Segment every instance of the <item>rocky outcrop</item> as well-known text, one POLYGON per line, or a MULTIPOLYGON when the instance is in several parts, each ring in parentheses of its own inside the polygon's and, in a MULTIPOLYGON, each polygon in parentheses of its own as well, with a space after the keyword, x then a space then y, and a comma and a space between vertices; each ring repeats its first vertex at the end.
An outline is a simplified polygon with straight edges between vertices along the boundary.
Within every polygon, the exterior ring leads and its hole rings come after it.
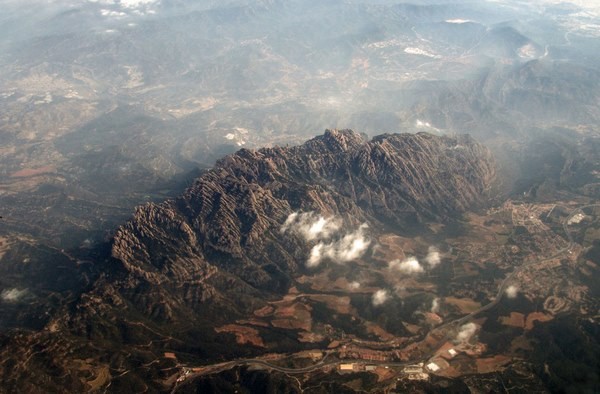
MULTIPOLYGON (((350 223, 377 221, 402 229, 426 220, 440 220, 459 213, 478 201, 494 177, 494 163, 488 150, 467 136, 437 137, 426 133, 383 135, 367 140, 364 136, 349 130, 327 130, 325 134, 296 147, 281 147, 252 150, 243 149, 220 160, 212 170, 199 177, 181 197, 158 204, 148 204, 138 208, 133 219, 118 230, 114 239, 112 253, 121 263, 131 277, 137 278, 133 288, 143 282, 161 290, 162 301, 173 299, 172 311, 178 302, 193 306, 212 298, 230 299, 219 295, 235 289, 250 293, 257 289, 271 292, 285 289, 306 258, 306 245, 294 236, 281 237, 279 229, 290 213, 297 211, 316 211, 326 215, 338 215, 350 223), (216 282, 229 284, 224 290, 216 282)), ((144 305, 149 299, 131 288, 130 292, 144 305)))
MULTIPOLYGON (((219 161, 213 169, 201 176, 179 198, 139 207, 132 219, 117 230, 112 243, 112 257, 95 261, 96 278, 76 299, 64 305, 44 331, 34 334, 0 338, 0 354, 8 360, 1 376, 10 388, 23 387, 36 392, 35 387, 69 387, 79 392, 89 383, 88 370, 115 372, 109 384, 113 390, 124 391, 118 382, 139 382, 142 389, 170 377, 173 365, 171 360, 158 357, 166 351, 201 360, 229 359, 263 353, 265 349, 238 345, 232 336, 219 333, 215 328, 250 316, 289 289, 308 257, 310 245, 298 234, 280 231, 291 213, 314 211, 324 216, 334 215, 351 226, 367 221, 374 229, 384 222, 400 231, 422 221, 439 220, 456 215, 478 202, 494 177, 494 166, 489 151, 466 136, 438 137, 427 134, 382 135, 371 140, 349 130, 333 130, 298 146, 240 151, 219 161), (29 349, 24 363, 11 357, 22 349, 29 349), (151 372, 140 372, 153 365, 151 372)), ((276 326, 260 326, 265 339, 282 352, 302 347, 276 326)))

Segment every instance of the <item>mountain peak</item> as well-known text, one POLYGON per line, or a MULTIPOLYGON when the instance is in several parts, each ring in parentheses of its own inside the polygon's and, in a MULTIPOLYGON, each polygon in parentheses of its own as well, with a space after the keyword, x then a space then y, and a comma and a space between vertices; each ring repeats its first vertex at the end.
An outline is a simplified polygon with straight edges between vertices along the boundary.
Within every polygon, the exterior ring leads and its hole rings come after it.
MULTIPOLYGON (((494 164, 489 151, 472 139, 463 137, 439 137, 429 134, 387 134, 368 140, 360 134, 349 130, 328 130, 323 134, 297 147, 242 150, 219 161, 214 169, 204 174, 179 198, 138 210, 133 220, 118 231, 114 241, 113 254, 129 272, 154 283, 163 283, 169 280, 198 283, 206 295, 206 279, 218 271, 226 271, 258 289, 282 289, 303 263, 297 258, 307 252, 298 240, 281 238, 279 227, 294 212, 314 212, 325 215, 336 215, 353 222, 387 223, 401 230, 427 220, 443 219, 461 212, 479 200, 494 176, 494 164)), ((175 298, 186 298, 182 293, 175 298)))
POLYGON ((332 150, 343 151, 347 151, 352 150, 366 143, 367 141, 366 137, 349 129, 344 129, 340 130, 336 129, 327 129, 323 136, 317 137, 323 140, 332 150))

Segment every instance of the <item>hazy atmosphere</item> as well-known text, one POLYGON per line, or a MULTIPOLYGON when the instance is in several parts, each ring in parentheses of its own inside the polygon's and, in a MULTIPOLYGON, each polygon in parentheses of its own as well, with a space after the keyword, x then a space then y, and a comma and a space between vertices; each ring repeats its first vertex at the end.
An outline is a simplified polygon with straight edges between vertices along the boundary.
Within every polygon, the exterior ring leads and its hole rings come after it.
POLYGON ((349 0, 21 0, 0 0, 0 392, 256 392, 315 393, 338 392, 595 392, 600 386, 599 266, 600 262, 600 5, 596 1, 444 0, 433 1, 349 0))

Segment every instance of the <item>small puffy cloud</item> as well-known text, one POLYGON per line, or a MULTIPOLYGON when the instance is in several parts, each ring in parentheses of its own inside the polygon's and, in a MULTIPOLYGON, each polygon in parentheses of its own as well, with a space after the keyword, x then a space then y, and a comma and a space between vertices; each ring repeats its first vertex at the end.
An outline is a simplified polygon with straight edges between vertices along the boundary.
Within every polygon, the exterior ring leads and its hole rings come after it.
POLYGON ((512 285, 511 285, 507 287, 505 291, 506 296, 510 299, 513 299, 517 297, 518 293, 518 289, 516 286, 512 285))
POLYGON ((364 230, 367 225, 361 225, 356 231, 347 234, 335 241, 328 243, 320 242, 312 248, 307 264, 308 267, 314 267, 320 264, 321 260, 328 259, 336 263, 342 263, 352 261, 361 257, 366 251, 371 241, 365 237, 364 230))
POLYGON ((352 281, 354 282, 350 282, 348 286, 349 286, 350 289, 355 290, 360 288, 361 284, 357 281, 352 281))
POLYGON ((100 12, 102 16, 118 18, 122 18, 126 16, 127 16, 127 14, 123 12, 106 9, 101 9, 100 12))
POLYGON ((313 212, 300 213, 296 212, 290 214, 280 229, 281 234, 291 231, 299 232, 305 239, 305 240, 328 239, 340 229, 341 225, 340 221, 334 217, 326 218, 313 212))
POLYGON ((441 261, 441 257, 439 252, 435 247, 431 246, 428 249, 428 253, 425 259, 426 262, 430 268, 434 268, 438 265, 439 265, 441 261))
POLYGON ((0 299, 3 301, 10 303, 15 303, 19 301, 25 296, 27 295, 28 291, 29 290, 25 289, 20 290, 16 288, 11 288, 13 289, 7 289, 3 290, 0 294, 0 299))
POLYGON ((476 324, 471 322, 472 323, 468 323, 461 326, 457 335, 456 340, 460 342, 468 342, 473 336, 476 332, 478 328, 476 324))
POLYGON ((416 274, 424 272, 423 268, 415 257, 409 257, 401 261, 399 260, 394 260, 388 263, 388 268, 393 271, 397 271, 406 274, 416 274))
POLYGON ((323 258, 323 252, 324 244, 320 243, 312 247, 310 255, 306 263, 308 267, 313 267, 318 266, 323 258))
POLYGON ((440 299, 438 298, 434 298, 432 302, 431 308, 430 311, 437 314, 439 312, 440 308, 440 299))
POLYGON ((335 217, 324 217, 314 212, 307 212, 303 213, 295 212, 288 216, 280 229, 281 235, 291 231, 300 234, 307 241, 319 241, 312 248, 306 264, 310 267, 318 266, 325 258, 337 263, 343 263, 358 259, 365 253, 371 242, 364 233, 368 225, 364 223, 354 231, 349 233, 342 233, 342 219, 335 217), (325 242, 331 239, 333 241, 325 242))
POLYGON ((386 290, 380 289, 375 292, 372 296, 372 302, 374 306, 379 306, 385 303, 389 298, 389 294, 386 290))
POLYGON ((161 1, 155 0, 120 0, 120 5, 127 8, 135 8, 144 7, 149 5, 153 5, 160 2, 161 1))

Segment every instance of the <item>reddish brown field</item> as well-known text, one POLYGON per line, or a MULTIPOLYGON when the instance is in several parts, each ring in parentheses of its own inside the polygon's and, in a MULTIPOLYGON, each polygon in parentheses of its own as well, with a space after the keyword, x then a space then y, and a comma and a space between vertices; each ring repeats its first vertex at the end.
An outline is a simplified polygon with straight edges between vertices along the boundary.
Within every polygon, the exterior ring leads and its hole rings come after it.
POLYGON ((329 273, 332 271, 328 269, 320 273, 313 275, 308 276, 304 275, 297 279, 298 283, 311 285, 310 286, 313 290, 334 289, 344 290, 348 288, 348 281, 344 278, 339 278, 332 282, 329 278, 329 273))
POLYGON ((375 335, 381 339, 383 341, 393 340, 396 337, 378 325, 371 322, 367 322, 365 323, 367 331, 367 332, 371 333, 375 335))
POLYGON ((274 310, 274 307, 270 305, 268 305, 266 306, 255 311, 254 310, 254 315, 260 317, 264 317, 268 316, 272 314, 274 310))
POLYGON ((289 329, 298 329, 307 331, 311 331, 312 326, 312 322, 310 310, 310 307, 304 304, 299 303, 295 303, 289 306, 278 306, 274 314, 274 318, 270 323, 275 327, 289 329))
POLYGON ((219 333, 223 332, 235 334, 236 338, 236 342, 239 344, 249 344, 260 347, 265 347, 265 345, 257 330, 253 328, 249 327, 232 324, 229 324, 221 327, 215 328, 215 331, 219 333))
POLYGON ((298 334, 298 338, 299 342, 308 343, 314 343, 322 341, 325 337, 323 335, 312 332, 302 331, 298 334))
POLYGON ((481 358, 476 360, 477 370, 478 373, 489 373, 497 371, 502 370, 504 366, 510 362, 512 358, 502 355, 498 355, 490 358, 481 358))
POLYGON ((455 346, 450 342, 446 342, 445 344, 440 347, 436 353, 436 356, 444 358, 448 360, 452 359, 453 357, 449 352, 448 354, 448 350, 453 349, 455 346))
POLYGON ((343 314, 352 314, 356 313, 350 302, 350 297, 342 296, 324 295, 318 294, 320 295, 307 295, 312 300, 326 304, 327 307, 333 311, 343 314))
POLYGON ((480 308, 481 304, 471 299, 467 298, 445 297, 444 302, 451 304, 459 308, 460 312, 467 314, 472 312, 480 308))
POLYGON ((428 324, 435 325, 439 324, 443 322, 443 319, 438 315, 434 313, 430 312, 425 312, 424 315, 428 324))
POLYGON ((390 379, 394 377, 395 377, 396 373, 393 369, 390 369, 382 367, 378 367, 373 371, 371 371, 377 375, 377 381, 380 382, 390 379))
POLYGON ((392 234, 385 234, 378 239, 382 247, 378 251, 377 258, 384 261, 389 261, 395 259, 404 259, 407 254, 414 254, 414 250, 416 245, 413 239, 405 238, 392 234))
POLYGON ((339 341, 335 340, 331 342, 327 347, 329 349, 333 349, 338 347, 342 344, 339 341))
POLYGON ((454 366, 450 366, 450 367, 444 369, 440 371, 435 372, 435 375, 437 375, 451 378, 455 378, 459 377, 464 374, 464 373, 459 370, 455 367, 454 366))
POLYGON ((528 339, 522 336, 519 336, 512 341, 510 350, 511 352, 515 352, 521 350, 529 351, 534 349, 533 348, 533 347, 528 339))
POLYGON ((14 178, 19 177, 29 177, 55 172, 56 168, 52 166, 43 166, 45 167, 33 168, 28 168, 20 170, 10 175, 14 178))
POLYGON ((535 313, 530 313, 527 317, 525 325, 525 329, 530 331, 533 327, 535 321, 545 322, 553 319, 553 317, 544 313, 540 312, 533 312, 535 313))
POLYGON ((522 328, 525 326, 525 317, 526 316, 521 313, 515 312, 511 312, 510 316, 504 316, 500 318, 502 323, 502 324, 515 327, 522 328))
POLYGON ((261 320, 253 319, 248 319, 244 320, 238 320, 235 322, 241 325, 252 325, 262 327, 269 327, 269 324, 266 322, 261 320))

